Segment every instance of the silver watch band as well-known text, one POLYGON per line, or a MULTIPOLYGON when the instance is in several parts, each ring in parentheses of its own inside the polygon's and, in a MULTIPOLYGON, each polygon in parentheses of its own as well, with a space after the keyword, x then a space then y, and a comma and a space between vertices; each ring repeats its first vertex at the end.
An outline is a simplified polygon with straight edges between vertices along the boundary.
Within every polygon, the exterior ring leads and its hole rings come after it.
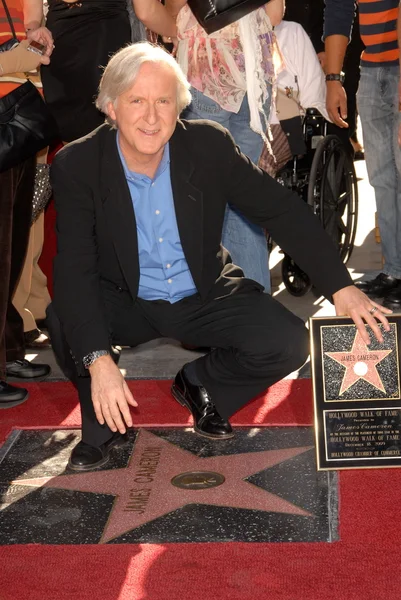
POLYGON ((88 369, 96 360, 102 356, 105 356, 110 354, 108 350, 99 350, 91 352, 84 357, 82 362, 85 368, 88 369))

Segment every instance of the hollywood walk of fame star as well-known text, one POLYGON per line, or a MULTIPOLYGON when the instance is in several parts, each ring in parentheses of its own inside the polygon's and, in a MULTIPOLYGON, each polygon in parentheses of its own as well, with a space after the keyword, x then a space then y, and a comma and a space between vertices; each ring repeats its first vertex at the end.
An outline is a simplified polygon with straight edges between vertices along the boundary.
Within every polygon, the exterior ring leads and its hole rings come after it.
POLYGON ((14 480, 13 484, 28 486, 52 488, 115 495, 114 503, 100 542, 105 543, 170 512, 190 504, 202 504, 309 516, 313 515, 299 507, 245 480, 245 478, 308 451, 311 447, 301 447, 201 458, 141 428, 137 437, 132 455, 126 468, 90 472, 77 474, 14 480), (171 484, 171 480, 180 473, 193 471, 209 471, 223 474, 225 479, 222 485, 207 489, 180 489, 171 484))
POLYGON ((348 352, 325 352, 325 354, 346 368, 342 381, 339 395, 341 396, 347 390, 355 383, 361 379, 363 379, 384 393, 386 392, 376 367, 384 358, 390 354, 393 350, 370 350, 360 335, 358 330, 356 333, 351 350, 348 352))

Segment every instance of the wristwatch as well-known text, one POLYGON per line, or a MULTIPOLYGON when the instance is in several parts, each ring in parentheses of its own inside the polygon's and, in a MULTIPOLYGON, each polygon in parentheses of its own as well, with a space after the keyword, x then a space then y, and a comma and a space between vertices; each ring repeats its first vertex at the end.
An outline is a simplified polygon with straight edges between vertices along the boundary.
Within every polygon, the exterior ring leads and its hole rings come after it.
POLYGON ((326 81, 338 81, 342 84, 343 84, 345 79, 345 76, 344 72, 340 72, 339 74, 335 74, 331 73, 332 74, 326 74, 326 78, 325 76, 326 81))
POLYGON ((95 361, 96 360, 102 356, 104 356, 109 355, 109 351, 105 350, 98 350, 90 353, 85 356, 82 361, 85 368, 88 369, 95 361))

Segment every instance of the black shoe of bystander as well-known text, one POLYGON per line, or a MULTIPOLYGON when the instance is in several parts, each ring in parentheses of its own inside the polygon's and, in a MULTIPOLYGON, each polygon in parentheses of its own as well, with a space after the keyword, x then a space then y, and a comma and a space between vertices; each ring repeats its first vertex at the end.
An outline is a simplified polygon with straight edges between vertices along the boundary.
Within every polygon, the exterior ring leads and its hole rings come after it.
POLYGON ((19 405, 26 401, 29 395, 28 391, 26 389, 9 385, 6 381, 0 381, 0 409, 4 409, 14 407, 19 405))
POLYGON ((47 377, 51 372, 50 366, 46 364, 38 364, 32 363, 25 359, 21 360, 18 360, 6 363, 6 375, 7 381, 13 382, 30 381, 34 382, 41 381, 47 377))
POLYGON ((384 307, 388 308, 396 312, 401 312, 401 281, 397 287, 393 288, 387 295, 382 303, 384 307))
POLYGON ((356 287, 362 291, 370 297, 385 297, 401 283, 401 280, 390 276, 383 273, 380 273, 377 277, 372 280, 366 281, 359 281, 355 282, 356 287))

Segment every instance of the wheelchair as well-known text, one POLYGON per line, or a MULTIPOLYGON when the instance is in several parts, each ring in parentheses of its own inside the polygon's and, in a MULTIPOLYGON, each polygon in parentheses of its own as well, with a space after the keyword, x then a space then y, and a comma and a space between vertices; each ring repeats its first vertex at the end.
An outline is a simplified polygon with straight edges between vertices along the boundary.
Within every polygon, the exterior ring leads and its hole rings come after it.
MULTIPOLYGON (((352 158, 341 139, 336 135, 328 134, 328 123, 317 109, 307 109, 302 124, 302 133, 307 151, 301 156, 294 156, 276 175, 277 182, 298 193, 320 220, 324 228, 338 248, 339 254, 345 264, 350 259, 353 250, 356 232, 358 212, 358 189, 356 175, 352 158)), ((281 268, 283 282, 289 293, 295 296, 304 296, 313 286, 307 274, 298 267, 291 257, 284 253, 281 268)))

